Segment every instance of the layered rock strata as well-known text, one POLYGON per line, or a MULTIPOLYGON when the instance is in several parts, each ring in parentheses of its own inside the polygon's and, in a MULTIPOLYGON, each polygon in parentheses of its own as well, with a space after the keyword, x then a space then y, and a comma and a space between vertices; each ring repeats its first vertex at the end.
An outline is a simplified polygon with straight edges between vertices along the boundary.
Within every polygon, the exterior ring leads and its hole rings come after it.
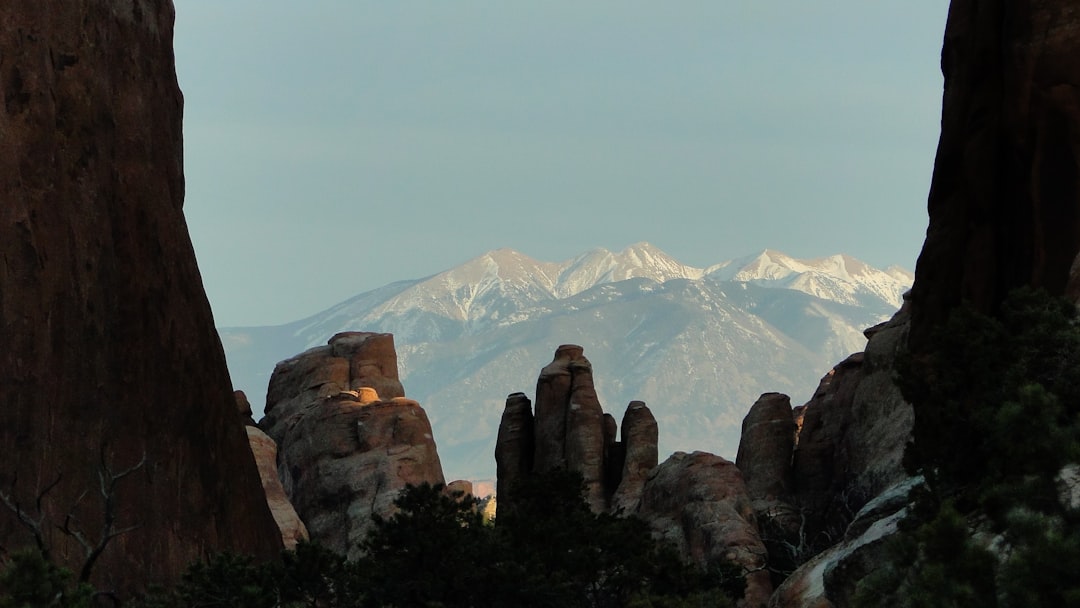
POLYGON ((398 376, 392 335, 351 331, 330 338, 328 346, 315 348, 278 364, 271 378, 265 416, 259 425, 279 444, 278 472, 285 490, 308 529, 312 539, 352 558, 360 556, 360 544, 371 527, 371 514, 389 517, 394 511, 393 502, 406 485, 445 483, 428 416, 418 403, 405 398, 398 376), (394 396, 379 395, 380 388, 394 396))
MULTIPOLYGON (((182 97, 176 79, 172 47, 174 14, 173 2, 60 1, 0 2, 0 358, 0 492, 37 521, 53 559, 78 573, 87 561, 83 545, 58 529, 67 521, 93 545, 115 533, 90 571, 95 586, 122 594, 149 584, 174 582, 191 561, 224 550, 269 558, 278 554, 282 543, 266 503, 242 424, 237 421, 231 383, 183 215, 182 97), (110 500, 99 499, 100 475, 115 479, 110 500)), ((33 544, 31 528, 0 504, 0 545, 9 550, 33 544)))

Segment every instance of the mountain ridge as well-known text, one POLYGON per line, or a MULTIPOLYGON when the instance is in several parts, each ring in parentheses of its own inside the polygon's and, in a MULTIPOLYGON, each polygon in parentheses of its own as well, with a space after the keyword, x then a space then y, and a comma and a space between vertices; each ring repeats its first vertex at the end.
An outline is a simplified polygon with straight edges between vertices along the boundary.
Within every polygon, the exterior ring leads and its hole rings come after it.
POLYGON ((560 262, 539 261, 509 248, 486 252, 448 270, 424 278, 398 282, 363 293, 300 321, 275 327, 223 328, 221 334, 236 386, 247 391, 256 405, 262 403, 262 391, 276 362, 318 345, 342 330, 393 332, 407 395, 421 402, 429 412, 447 471, 453 477, 484 478, 505 396, 526 389, 537 368, 560 343, 581 343, 601 375, 596 387, 601 399, 613 412, 635 398, 648 402, 662 425, 662 449, 704 449, 733 457, 742 416, 761 392, 779 390, 806 399, 819 378, 835 363, 866 343, 861 331, 887 317, 899 307, 909 273, 879 270, 843 254, 802 261, 772 249, 703 268, 688 266, 648 243, 637 243, 617 252, 596 248, 560 262))

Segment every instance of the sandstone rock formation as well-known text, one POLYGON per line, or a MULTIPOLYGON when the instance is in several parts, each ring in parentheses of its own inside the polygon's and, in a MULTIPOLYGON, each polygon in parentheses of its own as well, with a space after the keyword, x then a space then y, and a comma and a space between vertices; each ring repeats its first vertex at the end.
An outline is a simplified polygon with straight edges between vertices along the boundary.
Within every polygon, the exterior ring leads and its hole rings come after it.
MULTIPOLYGON (((95 544, 105 518, 105 501, 97 499, 100 473, 112 476, 143 463, 116 482, 113 531, 135 528, 111 540, 92 570, 94 585, 122 593, 148 584, 174 582, 190 561, 223 549, 270 558, 282 545, 265 500, 242 424, 237 421, 229 376, 183 216, 182 99, 176 80, 172 47, 174 10, 171 2, 45 1, 0 3, 0 260, 0 492, 42 517, 43 532, 56 560, 78 572, 86 557, 80 543, 56 529, 70 513, 95 544)), ((10 550, 32 543, 30 531, 0 504, 0 545, 10 550)))
POLYGON ((534 423, 531 402, 524 393, 512 393, 507 399, 500 423, 495 451, 497 470, 497 495, 504 498, 504 505, 510 505, 506 500, 510 495, 510 489, 518 480, 532 472, 534 452, 534 423))
MULTIPOLYGON (((496 447, 499 509, 513 509, 512 482, 526 476, 560 467, 582 472, 587 484, 587 499, 593 511, 607 511, 640 517, 651 525, 656 535, 672 542, 686 558, 702 564, 722 560, 734 562, 749 570, 745 606, 763 606, 772 588, 766 565, 766 551, 757 529, 753 507, 740 472, 734 464, 708 453, 676 454, 658 467, 658 427, 655 417, 642 401, 631 402, 623 418, 620 441, 615 419, 601 410, 595 395, 591 366, 578 345, 563 345, 557 348, 553 362, 542 369, 537 385, 535 418, 528 397, 518 392, 507 398, 496 447)), ((787 406, 789 446, 793 428, 791 409, 787 406)))
POLYGON ((1009 290, 1022 285, 1042 286, 1054 294, 1063 294, 1080 245, 1080 73, 1080 14, 1069 0, 1006 2, 1002 0, 953 0, 949 11, 941 60, 944 83, 941 130, 928 204, 929 228, 917 265, 913 289, 912 348, 920 351, 934 325, 943 321, 951 309, 966 300, 982 312, 993 312, 1009 290))
POLYGON ((306 540, 310 538, 306 527, 301 520, 286 494, 278 476, 277 461, 278 448, 274 440, 254 426, 247 426, 246 429, 251 449, 257 465, 267 503, 279 529, 284 547, 289 550, 294 549, 299 540, 306 540))
POLYGON ((390 516, 399 491, 409 484, 444 484, 442 469, 427 415, 417 402, 404 398, 396 367, 396 353, 391 335, 349 331, 330 338, 328 346, 315 348, 278 364, 271 378, 265 417, 259 424, 279 445, 278 472, 285 490, 308 529, 312 539, 353 558, 360 556, 359 547, 371 525, 371 514, 390 516), (389 397, 377 393, 378 387, 389 392, 389 397))
POLYGON ((511 483, 523 475, 563 468, 580 472, 585 482, 587 500, 593 510, 599 512, 608 510, 627 473, 627 485, 619 495, 619 505, 625 508, 634 503, 640 494, 646 471, 657 465, 656 422, 644 402, 633 402, 628 409, 624 423, 622 442, 617 440, 617 424, 612 416, 604 413, 596 396, 591 365, 579 345, 562 345, 557 348, 553 361, 542 369, 537 383, 535 415, 531 412, 529 399, 522 393, 511 394, 507 399, 500 427, 496 450, 500 504, 505 508, 512 508, 511 483))
POLYGON ((911 437, 913 414, 911 406, 904 401, 895 382, 895 361, 905 342, 909 325, 906 306, 889 321, 868 330, 867 352, 854 354, 827 373, 809 403, 791 410, 784 395, 766 394, 753 406, 744 421, 738 464, 747 479, 747 485, 777 583, 814 555, 834 545, 845 534, 857 512, 881 492, 909 478, 902 465, 904 447, 911 437))
POLYGON ((743 420, 741 431, 741 438, 736 463, 742 473, 749 492, 754 496, 773 499, 788 495, 791 484, 791 462, 796 429, 789 397, 779 393, 766 393, 760 397, 743 420))
POLYGON ((764 606, 772 592, 770 578, 766 569, 767 555, 757 530, 754 511, 740 472, 734 464, 718 456, 702 452, 687 453, 677 452, 652 472, 646 484, 637 515, 646 520, 660 537, 675 544, 683 554, 700 563, 725 560, 739 564, 747 573, 743 606, 764 606))
POLYGON ((640 401, 632 401, 624 414, 622 425, 621 458, 616 460, 616 464, 621 459, 621 479, 611 500, 611 509, 615 512, 633 513, 638 511, 640 500, 650 473, 658 464, 658 425, 656 419, 646 405, 640 401))

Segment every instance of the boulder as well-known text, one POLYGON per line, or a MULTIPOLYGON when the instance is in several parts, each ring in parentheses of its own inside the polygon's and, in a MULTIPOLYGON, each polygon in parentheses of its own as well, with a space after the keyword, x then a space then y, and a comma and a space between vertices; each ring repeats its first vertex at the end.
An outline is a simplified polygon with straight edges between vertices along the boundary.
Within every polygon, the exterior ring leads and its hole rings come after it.
POLYGON ((724 560, 736 563, 746 571, 746 588, 742 606, 753 607, 764 606, 773 590, 766 567, 766 551, 758 532, 753 508, 739 469, 732 463, 718 456, 702 452, 687 453, 677 452, 652 471, 645 485, 637 515, 649 523, 657 536, 674 544, 682 554, 701 564, 724 560))
MULTIPOLYGON (((242 422, 238 421, 229 375, 184 218, 182 96, 177 84, 172 45, 174 18, 173 2, 43 1, 0 3, 0 140, 0 454, 0 492, 42 520, 53 559, 78 573, 86 560, 81 544, 56 530, 71 514, 94 544, 111 513, 114 531, 133 528, 111 539, 90 572, 93 585, 123 595, 149 585, 174 583, 191 562, 213 552, 231 551, 268 559, 278 554, 282 541, 265 500, 242 422), (99 474, 114 477, 122 474, 109 501, 99 498, 99 474)), ((10 550, 33 544, 30 530, 0 505, 0 545, 10 550)))

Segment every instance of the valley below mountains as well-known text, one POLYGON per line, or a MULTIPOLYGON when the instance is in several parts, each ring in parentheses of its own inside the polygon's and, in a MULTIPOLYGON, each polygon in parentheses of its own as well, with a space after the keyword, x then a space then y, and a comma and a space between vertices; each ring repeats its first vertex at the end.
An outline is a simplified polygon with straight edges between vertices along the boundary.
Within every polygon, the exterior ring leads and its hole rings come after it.
POLYGON ((447 479, 489 480, 495 478, 494 448, 501 414, 509 393, 532 393, 537 373, 559 344, 583 344, 596 373, 596 392, 605 409, 621 412, 631 400, 645 401, 659 422, 661 460, 674 451, 706 450, 734 460, 743 417, 761 393, 775 391, 789 394, 796 405, 808 400, 821 377, 836 363, 865 346, 864 330, 890 317, 900 306, 914 276, 902 268, 877 269, 844 254, 803 261, 773 250, 701 268, 685 265, 653 246, 642 242, 617 253, 598 248, 561 263, 538 261, 510 249, 494 250, 432 277, 397 282, 354 297, 306 319, 279 326, 220 328, 234 387, 248 393, 258 418, 264 405, 267 385, 276 363, 327 342, 330 337, 345 330, 393 333, 405 395, 423 405, 429 415, 447 479))

